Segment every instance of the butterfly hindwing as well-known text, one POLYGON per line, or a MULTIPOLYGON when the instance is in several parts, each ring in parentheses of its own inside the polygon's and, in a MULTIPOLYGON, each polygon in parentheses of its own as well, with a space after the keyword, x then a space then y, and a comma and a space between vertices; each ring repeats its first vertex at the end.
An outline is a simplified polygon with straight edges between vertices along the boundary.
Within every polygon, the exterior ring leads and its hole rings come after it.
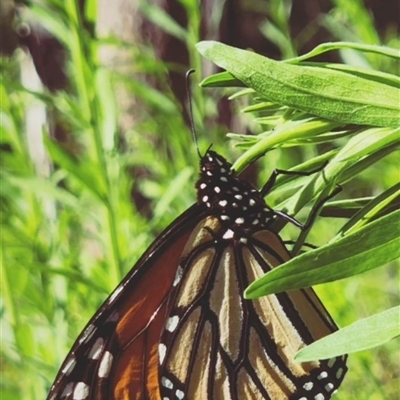
POLYGON ((167 327, 161 339, 160 348, 161 360, 161 392, 163 397, 170 399, 223 399, 227 400, 252 399, 270 399, 277 400, 295 398, 329 398, 342 380, 345 372, 343 358, 319 362, 300 364, 293 360, 295 353, 304 346, 336 329, 329 316, 311 289, 297 291, 264 297, 259 300, 249 301, 244 300, 242 294, 249 283, 269 270, 287 260, 289 256, 278 236, 269 231, 262 231, 248 238, 246 242, 229 239, 216 240, 221 233, 221 226, 216 218, 208 218, 196 227, 184 253, 180 283, 175 289, 167 327), (311 320, 315 328, 309 328, 302 319, 311 320))

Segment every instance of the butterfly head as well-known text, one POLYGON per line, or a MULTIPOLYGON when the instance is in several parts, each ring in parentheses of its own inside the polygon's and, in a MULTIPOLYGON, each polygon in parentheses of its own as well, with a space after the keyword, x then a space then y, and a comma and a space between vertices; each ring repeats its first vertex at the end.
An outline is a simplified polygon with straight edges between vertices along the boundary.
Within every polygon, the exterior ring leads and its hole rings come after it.
POLYGON ((210 213, 218 218, 222 224, 234 232, 236 237, 243 236, 244 231, 249 232, 267 226, 273 216, 270 209, 266 205, 259 191, 247 182, 238 178, 232 168, 232 164, 228 162, 225 158, 213 151, 209 150, 201 159, 200 166, 200 177, 197 183, 197 195, 199 203, 204 203, 210 209, 210 213))

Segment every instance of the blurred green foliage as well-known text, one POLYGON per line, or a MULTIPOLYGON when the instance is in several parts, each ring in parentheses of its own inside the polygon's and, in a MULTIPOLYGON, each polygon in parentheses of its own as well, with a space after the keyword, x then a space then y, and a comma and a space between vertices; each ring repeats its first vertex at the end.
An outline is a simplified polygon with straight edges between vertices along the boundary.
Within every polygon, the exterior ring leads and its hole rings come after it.
MULTIPOLYGON (((58 38, 67 50, 67 74, 71 90, 51 93, 30 86, 20 76, 21 66, 29 61, 25 54, 18 52, 11 58, 2 59, 0 92, 1 114, 1 311, 2 346, 1 351, 2 396, 3 400, 26 399, 43 399, 75 338, 108 294, 114 288, 160 231, 195 200, 195 184, 198 160, 189 130, 183 119, 181 106, 168 86, 168 72, 172 70, 184 73, 186 67, 165 64, 158 60, 149 46, 139 45, 130 49, 135 76, 151 76, 156 86, 114 72, 99 63, 98 51, 108 40, 93 36, 82 21, 95 25, 97 2, 88 0, 82 17, 74 1, 49 0, 29 3, 31 16, 58 38), (115 99, 116 88, 121 85, 137 100, 140 107, 137 120, 130 131, 121 133, 118 125, 119 111, 115 99), (44 113, 55 115, 72 139, 72 148, 50 138, 48 133, 51 122, 44 113), (37 121, 42 114, 43 124, 38 132, 30 123, 32 114, 37 121), (133 193, 138 193, 145 201, 132 201, 133 193)), ((398 272, 394 264, 358 276, 316 288, 326 306, 341 326, 396 305, 399 301, 398 272)), ((393 341, 377 348, 352 355, 349 359, 349 372, 336 399, 394 399, 398 397, 399 345, 393 341)), ((231 89, 197 89, 193 91, 196 124, 202 152, 212 142, 215 149, 232 161, 241 153, 220 136, 224 129, 215 122, 219 97, 233 93, 231 89)), ((344 147, 349 138, 343 135, 321 144, 311 140, 277 147, 257 163, 259 187, 275 167, 286 169, 344 147)), ((342 199, 364 198, 377 195, 397 183, 399 175, 398 154, 390 152, 357 175, 347 177, 342 199)), ((183 5, 188 15, 188 30, 180 26, 161 10, 141 1, 141 13, 186 44, 191 66, 197 69, 197 80, 201 74, 201 59, 194 46, 200 39, 201 10, 195 1, 184 1, 183 5)), ((341 1, 329 15, 322 16, 321 20, 338 39, 376 44, 379 38, 361 2, 353 2, 351 35, 347 37, 346 2, 341 1)), ((288 9, 272 8, 268 10, 270 26, 264 28, 265 35, 276 43, 286 57, 295 57, 297 40, 290 38, 287 21, 288 9)), ((337 233, 345 220, 319 218, 306 241, 319 245, 324 244, 337 233)), ((364 56, 350 49, 340 50, 343 60, 350 63, 355 59, 378 70, 396 73, 396 64, 376 55, 364 56)), ((281 186, 267 200, 279 210, 297 187, 281 186)), ((237 113, 253 133, 261 133, 260 125, 250 115, 237 113)), ((297 238, 298 231, 285 227, 285 238, 297 238)), ((248 98, 236 99, 237 109, 248 105, 248 98)), ((384 42, 395 47, 399 39, 386 37, 384 42)), ((114 38, 106 38, 116 46, 127 46, 114 38)), ((298 215, 303 221, 309 209, 298 215)))

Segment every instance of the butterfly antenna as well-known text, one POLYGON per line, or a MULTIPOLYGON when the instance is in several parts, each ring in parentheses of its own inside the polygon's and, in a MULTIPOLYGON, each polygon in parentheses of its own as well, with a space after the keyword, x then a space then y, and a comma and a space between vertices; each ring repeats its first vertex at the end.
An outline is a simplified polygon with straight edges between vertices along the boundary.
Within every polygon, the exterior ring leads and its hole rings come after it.
POLYGON ((193 113, 192 100, 191 92, 190 87, 190 75, 196 71, 194 69, 190 69, 186 74, 186 83, 187 95, 189 107, 189 115, 193 140, 199 157, 202 158, 202 156, 199 150, 198 142, 196 133, 195 129, 193 113))

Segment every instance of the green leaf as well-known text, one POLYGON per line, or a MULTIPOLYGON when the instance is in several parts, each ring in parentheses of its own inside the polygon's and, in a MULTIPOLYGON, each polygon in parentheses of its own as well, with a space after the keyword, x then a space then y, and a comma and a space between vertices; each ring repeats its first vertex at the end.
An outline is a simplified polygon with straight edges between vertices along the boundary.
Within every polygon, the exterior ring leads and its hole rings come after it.
POLYGON ((63 189, 58 187, 52 182, 41 177, 21 177, 5 174, 4 174, 2 178, 7 181, 11 184, 19 188, 28 192, 35 193, 39 196, 43 198, 51 199, 55 199, 67 206, 72 207, 78 207, 79 203, 76 197, 72 194, 63 189))
POLYGON ((363 226, 367 224, 371 220, 376 217, 376 215, 396 199, 400 199, 400 183, 397 183, 370 201, 363 207, 351 218, 348 221, 340 230, 336 237, 338 239, 345 234, 348 234, 359 229, 363 226))
POLYGON ((86 163, 80 162, 74 157, 61 147, 61 145, 44 135, 44 143, 47 150, 53 161, 70 173, 77 179, 102 202, 104 203, 106 198, 105 193, 106 193, 105 184, 102 182, 101 177, 97 172, 99 169, 95 163, 86 163))
POLYGON ((295 258, 269 272, 249 286, 245 291, 244 296, 248 299, 254 299, 269 294, 301 288, 345 278, 379 267, 400 257, 400 211, 396 211, 371 223, 357 231, 333 243, 295 258))
POLYGON ((186 30, 181 26, 164 10, 160 6, 154 5, 146 1, 141 0, 139 3, 140 10, 146 18, 167 33, 174 37, 183 41, 187 40, 186 39, 188 34, 186 30))
POLYGON ((396 306, 388 310, 361 320, 354 323, 330 335, 323 338, 300 350, 295 357, 295 361, 304 362, 322 359, 326 359, 349 353, 352 353, 372 348, 383 344, 396 337, 400 336, 400 307, 396 306))
POLYGON ((366 44, 350 42, 335 42, 331 43, 324 43, 319 45, 309 52, 303 55, 286 61, 291 62, 297 62, 311 58, 322 54, 326 52, 341 49, 352 49, 363 52, 379 54, 379 55, 393 58, 399 60, 400 58, 400 54, 398 50, 392 48, 381 46, 366 44))
POLYGON ((98 69, 95 74, 95 80, 98 105, 99 114, 98 117, 98 123, 101 135, 103 148, 107 151, 112 151, 117 141, 116 137, 115 137, 117 129, 117 111, 113 96, 113 91, 109 74, 109 72, 104 69, 98 69))
POLYGON ((233 165, 233 169, 238 172, 242 171, 246 166, 273 148, 287 145, 292 142, 296 142, 300 140, 311 139, 315 136, 337 128, 339 124, 335 122, 313 118, 308 118, 303 120, 291 121, 284 124, 277 128, 267 136, 261 139, 238 158, 233 165))
POLYGON ((197 48, 201 54, 229 72, 245 84, 264 96, 271 101, 313 114, 327 119, 344 123, 387 127, 400 125, 400 90, 394 87, 335 70, 300 66, 275 61, 254 53, 236 48, 212 41, 204 41, 197 44, 197 48))
POLYGON ((319 67, 327 68, 344 72, 355 75, 368 80, 371 80, 395 87, 400 88, 400 77, 396 76, 392 74, 386 73, 379 71, 357 67, 351 66, 353 65, 334 63, 319 63, 301 63, 302 66, 319 67))
POLYGON ((172 202, 187 186, 189 181, 193 174, 193 170, 190 166, 182 170, 170 184, 168 188, 159 199, 154 209, 153 214, 155 219, 161 218, 166 212, 168 208, 172 202))
POLYGON ((385 128, 371 128, 363 131, 349 140, 336 156, 333 161, 337 163, 363 157, 364 156, 378 152, 381 149, 395 143, 400 143, 400 128, 395 129, 385 128))
POLYGON ((27 357, 32 356, 34 353, 35 347, 34 343, 34 339, 32 331, 32 326, 28 323, 20 323, 15 328, 15 337, 18 347, 22 354, 23 354, 27 357))
POLYGON ((205 78, 200 84, 201 87, 244 87, 247 85, 244 85, 241 81, 236 78, 230 73, 225 71, 226 72, 217 73, 205 78))

